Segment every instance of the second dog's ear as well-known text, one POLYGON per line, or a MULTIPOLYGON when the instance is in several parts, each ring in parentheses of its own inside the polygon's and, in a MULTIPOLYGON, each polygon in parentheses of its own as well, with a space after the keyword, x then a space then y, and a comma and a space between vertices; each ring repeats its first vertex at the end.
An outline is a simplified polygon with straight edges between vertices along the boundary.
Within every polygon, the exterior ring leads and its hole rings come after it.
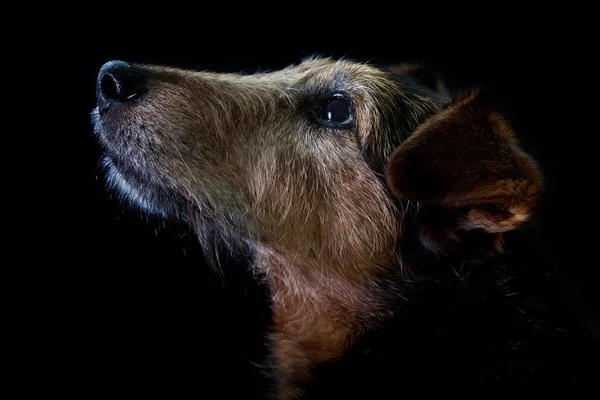
POLYGON ((447 109, 424 122, 390 157, 387 169, 387 182, 392 193, 399 198, 450 211, 455 215, 454 227, 461 230, 481 230, 491 233, 500 233, 515 229, 530 218, 541 194, 542 178, 536 163, 519 148, 513 132, 506 121, 491 108, 481 94, 473 92, 456 99, 447 109))

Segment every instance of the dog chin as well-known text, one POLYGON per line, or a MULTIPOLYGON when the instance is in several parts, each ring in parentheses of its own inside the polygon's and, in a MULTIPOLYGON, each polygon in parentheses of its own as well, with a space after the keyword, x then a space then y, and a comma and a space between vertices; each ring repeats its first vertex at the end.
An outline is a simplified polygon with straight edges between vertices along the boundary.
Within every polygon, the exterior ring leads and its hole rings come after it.
POLYGON ((119 169, 111 157, 105 155, 102 160, 102 165, 106 172, 106 179, 108 188, 116 192, 127 202, 134 207, 150 215, 155 215, 163 217, 167 217, 170 213, 164 207, 160 205, 160 198, 165 196, 157 193, 149 187, 147 187, 136 181, 136 179, 128 176, 119 169))

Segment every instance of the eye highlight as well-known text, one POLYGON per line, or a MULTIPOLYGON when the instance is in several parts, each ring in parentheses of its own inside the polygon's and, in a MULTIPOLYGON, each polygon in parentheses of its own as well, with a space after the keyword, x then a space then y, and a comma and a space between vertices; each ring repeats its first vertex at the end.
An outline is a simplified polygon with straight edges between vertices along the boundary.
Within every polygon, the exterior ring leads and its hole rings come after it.
POLYGON ((350 102, 341 94, 336 94, 325 102, 321 107, 318 114, 319 118, 325 123, 329 125, 340 126, 346 125, 352 122, 353 118, 350 102))

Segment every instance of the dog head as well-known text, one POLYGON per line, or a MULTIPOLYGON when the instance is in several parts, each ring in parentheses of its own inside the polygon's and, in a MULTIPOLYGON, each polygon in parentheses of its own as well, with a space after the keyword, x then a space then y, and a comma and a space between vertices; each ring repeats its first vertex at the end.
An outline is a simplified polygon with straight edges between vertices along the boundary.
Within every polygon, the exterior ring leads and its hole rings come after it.
POLYGON ((352 259, 361 260, 385 251, 388 257, 390 244, 395 241, 398 218, 382 177, 389 154, 426 119, 441 110, 446 99, 407 78, 367 65, 346 60, 310 59, 279 71, 249 75, 186 71, 180 69, 109 62, 99 72, 97 87, 98 106, 93 113, 95 131, 105 150, 109 181, 129 200, 149 212, 185 219, 196 228, 201 239, 216 231, 232 241, 240 240, 293 252, 331 258, 352 253, 352 259))
POLYGON ((241 242, 332 260, 364 262, 373 257, 384 264, 399 236, 401 215, 389 194, 424 207, 422 241, 433 250, 460 239, 463 232, 479 231, 494 234, 515 228, 528 219, 540 194, 541 178, 534 162, 518 148, 515 138, 507 123, 477 94, 466 95, 447 107, 446 97, 415 82, 406 71, 384 70, 351 61, 312 58, 279 71, 247 75, 189 71, 172 68, 112 62, 105 64, 99 73, 97 85, 98 106, 93 112, 95 131, 106 152, 107 179, 130 201, 146 211, 189 221, 204 243, 216 232, 229 242, 241 242), (382 174, 387 170, 387 188, 382 174))

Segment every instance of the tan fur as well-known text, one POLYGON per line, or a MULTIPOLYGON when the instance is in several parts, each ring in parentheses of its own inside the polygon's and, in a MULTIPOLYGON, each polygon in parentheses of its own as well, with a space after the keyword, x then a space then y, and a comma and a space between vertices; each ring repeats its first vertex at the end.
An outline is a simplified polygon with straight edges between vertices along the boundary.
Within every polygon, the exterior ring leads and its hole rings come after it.
MULTIPOLYGON (((417 183, 404 181, 403 163, 412 161, 404 155, 414 150, 422 156, 428 130, 452 121, 460 121, 460 103, 421 125, 430 116, 441 111, 443 101, 434 94, 408 90, 406 85, 380 69, 346 60, 312 59, 276 72, 243 75, 185 71, 166 67, 138 66, 148 77, 146 94, 116 110, 94 113, 95 130, 110 157, 106 161, 111 182, 130 200, 149 211, 187 219, 207 248, 213 231, 233 242, 243 242, 255 252, 254 270, 268 281, 272 292, 274 322, 271 333, 272 353, 278 382, 276 398, 291 399, 301 395, 300 385, 310 381, 314 365, 335 360, 363 333, 388 314, 386 303, 376 295, 375 282, 392 270, 403 270, 395 252, 402 234, 402 212, 395 207, 381 174, 369 161, 384 167, 390 154, 414 131, 418 130, 396 151, 390 183, 397 196, 426 202, 417 183), (311 124, 307 112, 318 93, 344 92, 352 102, 355 126, 346 130, 311 124)), ((515 179, 508 186, 495 178, 478 191, 469 180, 466 190, 456 194, 452 190, 433 200, 445 205, 479 204, 481 197, 506 200, 507 186, 520 193, 524 190, 515 179)), ((511 217, 493 225, 495 229, 513 226, 528 217, 527 202, 512 202, 507 209, 511 217)), ((474 208, 461 223, 466 227, 481 227, 490 230, 481 214, 490 210, 474 208)), ((434 159, 448 151, 434 143, 434 159)), ((455 137, 449 137, 442 145, 454 146, 455 137)), ((489 116, 498 127, 503 123, 498 117, 489 116)))
MULTIPOLYGON (((106 147, 115 150, 135 173, 186 200, 187 210, 175 210, 175 214, 186 214, 202 241, 210 227, 217 227, 227 237, 246 241, 256 253, 255 270, 270 282, 273 300, 274 324, 271 337, 279 383, 279 398, 293 398, 298 384, 308 380, 314 364, 336 359, 373 321, 370 315, 386 313, 378 299, 372 296, 370 286, 385 269, 402 268, 394 253, 399 235, 399 213, 390 199, 383 181, 364 160, 364 154, 382 160, 429 115, 439 109, 430 97, 404 93, 402 84, 390 79, 390 74, 367 65, 341 60, 313 59, 280 71, 248 75, 182 71, 170 68, 143 66, 149 77, 147 94, 133 107, 122 109, 118 115, 96 115, 96 131, 106 147), (352 100, 355 130, 346 132, 308 124, 300 113, 315 94, 325 90, 346 93, 352 100), (392 105, 397 103, 408 112, 395 117, 392 105), (394 118, 399 121, 395 128, 390 122, 394 118), (357 146, 357 137, 364 153, 357 146)), ((149 209, 154 209, 153 200, 129 183, 129 179, 115 168, 112 176, 131 199, 149 209)))

